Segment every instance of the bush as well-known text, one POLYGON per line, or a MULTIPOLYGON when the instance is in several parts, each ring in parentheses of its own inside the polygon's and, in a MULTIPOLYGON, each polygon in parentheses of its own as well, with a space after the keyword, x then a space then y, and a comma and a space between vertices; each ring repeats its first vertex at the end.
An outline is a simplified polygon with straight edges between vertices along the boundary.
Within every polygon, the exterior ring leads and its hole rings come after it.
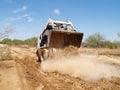
POLYGON ((104 46, 104 42, 105 40, 104 36, 99 33, 95 33, 89 36, 88 37, 85 41, 85 43, 86 43, 88 47, 93 47, 94 48, 99 47, 103 47, 104 46))
POLYGON ((120 48, 120 42, 118 41, 116 41, 112 42, 105 39, 104 36, 99 33, 95 33, 91 35, 87 37, 87 38, 83 44, 84 47, 88 47, 97 48, 95 47, 100 48, 110 48, 111 49, 120 48))
POLYGON ((0 43, 3 44, 16 45, 23 45, 36 46, 37 44, 37 37, 31 37, 33 38, 29 38, 25 40, 20 40, 16 39, 12 40, 7 38, 3 39, 0 43))
POLYGON ((3 44, 11 44, 13 42, 11 41, 13 40, 7 38, 3 39, 0 43, 3 44))
POLYGON ((6 52, 0 52, 0 60, 11 60, 12 59, 12 55, 10 51, 6 52))
POLYGON ((120 42, 118 41, 114 41, 114 43, 116 46, 116 48, 120 48, 120 42))
POLYGON ((120 48, 120 42, 118 42, 114 41, 116 42, 106 41, 103 43, 105 44, 104 47, 107 48, 113 49, 120 48))
POLYGON ((29 38, 23 42, 26 42, 24 43, 30 46, 36 46, 37 44, 37 37, 31 37, 33 38, 29 38))
POLYGON ((13 45, 23 45, 24 43, 24 41, 16 39, 15 38, 12 42, 13 45))
POLYGON ((107 42, 106 43, 106 47, 112 49, 114 49, 116 47, 115 44, 109 41, 107 42))

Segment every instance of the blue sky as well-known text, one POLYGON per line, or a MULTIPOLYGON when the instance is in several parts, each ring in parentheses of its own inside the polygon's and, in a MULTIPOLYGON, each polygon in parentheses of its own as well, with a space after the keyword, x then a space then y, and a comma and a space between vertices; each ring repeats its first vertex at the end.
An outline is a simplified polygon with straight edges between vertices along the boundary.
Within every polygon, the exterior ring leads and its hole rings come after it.
POLYGON ((14 39, 14 38, 21 39, 26 39, 34 36, 38 36, 42 30, 49 17, 50 18, 54 20, 59 20, 64 21, 68 20, 72 22, 76 28, 76 30, 77 30, 84 33, 84 39, 88 36, 96 32, 100 32, 102 34, 109 40, 117 40, 117 33, 120 32, 120 0, 0 0, 0 32, 3 32, 5 28, 10 28, 15 30, 15 32, 9 35, 9 38, 14 39))

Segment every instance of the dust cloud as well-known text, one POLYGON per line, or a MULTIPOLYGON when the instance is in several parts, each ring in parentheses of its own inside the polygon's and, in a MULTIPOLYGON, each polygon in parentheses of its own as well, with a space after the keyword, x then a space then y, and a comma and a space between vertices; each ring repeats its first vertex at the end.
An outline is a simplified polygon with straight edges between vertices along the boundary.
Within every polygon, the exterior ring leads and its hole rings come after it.
POLYGON ((112 77, 117 77, 118 75, 117 71, 118 73, 118 71, 116 67, 112 65, 100 62, 101 61, 103 60, 99 60, 99 58, 97 56, 93 55, 76 55, 78 56, 74 56, 70 58, 64 58, 62 57, 56 60, 47 60, 41 63, 41 70, 45 72, 58 72, 63 74, 67 74, 71 76, 81 78, 85 80, 95 81, 101 79, 101 78, 105 78, 110 79, 112 77))

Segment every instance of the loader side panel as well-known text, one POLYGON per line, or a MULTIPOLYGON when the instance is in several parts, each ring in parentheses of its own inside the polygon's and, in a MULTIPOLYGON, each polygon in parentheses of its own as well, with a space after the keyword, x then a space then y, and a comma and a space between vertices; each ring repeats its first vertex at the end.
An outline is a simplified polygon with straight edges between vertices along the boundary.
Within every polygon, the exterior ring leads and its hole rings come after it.
POLYGON ((78 32, 74 32, 60 31, 52 31, 51 33, 49 47, 54 48, 62 48, 66 47, 70 45, 72 45, 79 48, 81 44, 83 35, 83 33, 78 32))

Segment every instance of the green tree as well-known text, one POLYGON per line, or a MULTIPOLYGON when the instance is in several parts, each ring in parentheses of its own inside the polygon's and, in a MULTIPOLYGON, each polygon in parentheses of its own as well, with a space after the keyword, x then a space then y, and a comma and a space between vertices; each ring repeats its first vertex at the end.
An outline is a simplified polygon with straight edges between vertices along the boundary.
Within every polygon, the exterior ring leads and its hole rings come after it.
POLYGON ((99 33, 95 33, 87 37, 87 40, 86 38, 85 42, 87 45, 87 46, 96 48, 97 47, 103 47, 104 45, 105 39, 103 35, 98 32, 99 33))
POLYGON ((23 45, 24 43, 24 41, 16 39, 15 38, 12 42, 12 44, 17 45, 23 45))
POLYGON ((112 42, 107 40, 107 41, 104 42, 105 46, 105 48, 113 49, 118 48, 118 42, 112 42))
POLYGON ((12 40, 8 38, 4 38, 6 39, 3 39, 0 43, 5 44, 11 44, 12 42, 12 40))
POLYGON ((37 37, 31 37, 33 38, 29 38, 24 41, 25 43, 26 44, 32 46, 36 46, 37 44, 37 37))

